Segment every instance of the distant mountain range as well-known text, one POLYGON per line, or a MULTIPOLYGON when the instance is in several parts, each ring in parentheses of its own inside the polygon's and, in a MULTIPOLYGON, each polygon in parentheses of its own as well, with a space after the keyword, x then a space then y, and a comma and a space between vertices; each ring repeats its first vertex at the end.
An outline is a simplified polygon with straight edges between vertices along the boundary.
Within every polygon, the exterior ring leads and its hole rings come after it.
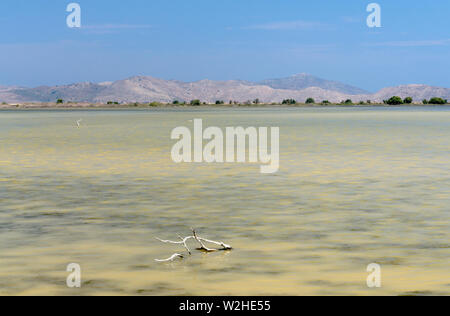
POLYGON ((271 87, 275 89, 292 90, 301 90, 312 87, 317 87, 321 88, 325 90, 334 91, 340 92, 344 94, 354 95, 361 94, 369 94, 369 92, 365 90, 352 86, 339 82, 322 79, 305 73, 301 73, 290 77, 277 79, 264 80, 257 83, 261 85, 266 85, 271 87))
POLYGON ((310 97, 318 101, 327 100, 331 102, 339 102, 351 98, 354 102, 370 100, 378 103, 395 95, 403 98, 409 96, 418 101, 435 97, 450 99, 450 89, 416 84, 385 88, 373 94, 359 88, 335 81, 329 81, 306 74, 299 74, 286 78, 265 80, 258 82, 251 82, 238 80, 222 81, 203 80, 195 82, 184 82, 172 80, 165 80, 144 76, 138 76, 113 82, 95 83, 78 83, 60 86, 44 86, 32 88, 0 86, 0 103, 53 102, 60 98, 66 101, 97 103, 104 103, 111 101, 123 103, 140 102, 171 102, 175 100, 188 101, 195 99, 210 103, 220 100, 227 102, 231 100, 241 102, 257 99, 266 103, 280 102, 284 99, 294 99, 301 103, 310 97))

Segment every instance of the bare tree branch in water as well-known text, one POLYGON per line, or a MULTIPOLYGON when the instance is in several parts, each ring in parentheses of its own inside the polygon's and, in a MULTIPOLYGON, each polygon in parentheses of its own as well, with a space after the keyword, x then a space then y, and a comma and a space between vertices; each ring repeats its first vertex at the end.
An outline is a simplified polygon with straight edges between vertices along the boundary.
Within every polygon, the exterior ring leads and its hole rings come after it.
POLYGON ((183 244, 187 251, 188 251, 189 255, 191 255, 191 253, 190 249, 187 244, 186 241, 187 243, 188 238, 182 238, 179 234, 178 237, 182 240, 183 244))
MULTIPOLYGON (((183 245, 189 254, 190 255, 192 254, 190 249, 186 242, 193 239, 199 243, 201 247, 196 249, 200 251, 210 252, 223 251, 232 250, 233 248, 229 245, 222 242, 215 241, 199 237, 197 234, 196 230, 192 228, 193 235, 184 238, 178 235, 180 241, 163 240, 159 238, 155 238, 163 243, 166 243, 183 245), (220 248, 208 248, 205 243, 213 244, 222 247, 220 248)), ((173 261, 178 258, 184 259, 184 256, 179 254, 173 254, 171 258, 165 259, 160 260, 155 258, 155 261, 160 262, 166 262, 173 261)))

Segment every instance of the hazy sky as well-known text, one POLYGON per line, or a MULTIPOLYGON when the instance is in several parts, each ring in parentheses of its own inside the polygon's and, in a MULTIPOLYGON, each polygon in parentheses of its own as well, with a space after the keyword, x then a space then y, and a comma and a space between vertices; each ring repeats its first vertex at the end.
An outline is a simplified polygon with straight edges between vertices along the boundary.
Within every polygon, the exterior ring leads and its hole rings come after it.
POLYGON ((337 80, 373 91, 386 86, 415 83, 450 87, 450 0, 421 1, 417 0, 344 0, 220 0, 74 0, 0 0, 0 85, 20 85, 29 86, 63 84, 84 81, 111 81, 137 75, 147 75, 168 79, 191 81, 203 79, 222 80, 234 79, 255 80, 280 77, 305 72, 328 79, 337 80), (82 29, 69 29, 66 24, 66 7, 72 1, 81 5, 82 29), (382 10, 382 28, 368 28, 366 6, 372 2, 380 3, 382 10))

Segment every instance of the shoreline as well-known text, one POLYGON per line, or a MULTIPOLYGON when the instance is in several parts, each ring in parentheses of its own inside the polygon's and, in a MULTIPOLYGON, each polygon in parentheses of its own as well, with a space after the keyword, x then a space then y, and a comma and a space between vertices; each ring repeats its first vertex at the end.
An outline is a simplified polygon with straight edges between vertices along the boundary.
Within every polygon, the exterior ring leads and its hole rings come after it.
POLYGON ((361 108, 380 107, 389 108, 402 107, 406 108, 421 107, 441 107, 450 106, 450 104, 409 104, 389 105, 381 103, 363 104, 355 104, 351 105, 347 104, 290 104, 235 104, 231 105, 227 104, 222 104, 218 105, 214 104, 190 105, 182 105, 164 104, 153 106, 146 104, 122 104, 118 105, 104 104, 82 104, 78 103, 68 104, 57 104, 27 103, 25 104, 7 104, 0 105, 0 111, 5 110, 118 110, 141 109, 161 109, 165 108, 172 109, 190 109, 213 108, 221 109, 222 108, 232 108, 237 109, 242 108, 246 109, 251 108, 361 108))

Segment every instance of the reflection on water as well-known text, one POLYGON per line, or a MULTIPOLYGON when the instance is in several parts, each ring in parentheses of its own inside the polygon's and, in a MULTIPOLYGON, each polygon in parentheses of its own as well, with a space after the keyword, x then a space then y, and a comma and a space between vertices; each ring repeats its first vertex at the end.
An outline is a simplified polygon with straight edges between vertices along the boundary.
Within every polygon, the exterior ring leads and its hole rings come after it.
POLYGON ((450 108, 376 109, 223 109, 124 111, 0 111, 0 294, 165 295, 365 294, 394 295, 450 294, 450 164, 450 108), (205 126, 280 126, 280 172, 272 175, 259 174, 259 164, 173 164, 170 155, 171 146, 170 133, 175 126, 191 126, 193 118, 202 118, 205 126), (156 263, 152 259, 165 257, 184 248, 159 243, 154 237, 176 239, 178 234, 188 235, 191 225, 206 237, 227 242, 235 247, 234 251, 209 254, 196 253, 186 260, 169 264, 156 263), (66 265, 73 262, 82 266, 82 289, 69 289, 65 287, 66 265), (367 265, 373 261, 382 265, 382 289, 367 289, 367 265), (81 129, 76 128, 76 120, 83 118, 81 129))

